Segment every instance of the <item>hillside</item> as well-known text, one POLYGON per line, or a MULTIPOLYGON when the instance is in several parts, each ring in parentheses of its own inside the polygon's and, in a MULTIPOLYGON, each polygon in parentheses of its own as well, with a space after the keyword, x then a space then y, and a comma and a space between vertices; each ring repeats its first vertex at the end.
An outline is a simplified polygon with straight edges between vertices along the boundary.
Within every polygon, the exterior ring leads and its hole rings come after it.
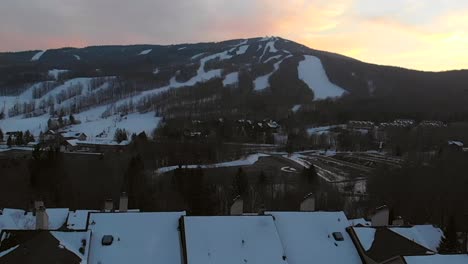
POLYGON ((380 112, 379 118, 387 116, 406 116, 422 118, 464 118, 468 112, 468 71, 434 72, 421 72, 399 68, 368 64, 340 55, 311 49, 297 43, 276 37, 269 37, 211 43, 185 44, 165 46, 157 45, 103 46, 9 53, 0 53, 0 126, 4 131, 29 130, 35 135, 47 129, 49 119, 72 115, 78 122, 66 124, 67 129, 86 133, 91 137, 111 138, 118 127, 137 133, 143 131, 150 135, 162 118, 216 119, 221 117, 261 119, 268 118, 284 120, 294 113, 298 115, 300 124, 305 126, 326 121, 325 116, 336 119, 345 113, 343 118, 357 118, 372 119, 380 112))

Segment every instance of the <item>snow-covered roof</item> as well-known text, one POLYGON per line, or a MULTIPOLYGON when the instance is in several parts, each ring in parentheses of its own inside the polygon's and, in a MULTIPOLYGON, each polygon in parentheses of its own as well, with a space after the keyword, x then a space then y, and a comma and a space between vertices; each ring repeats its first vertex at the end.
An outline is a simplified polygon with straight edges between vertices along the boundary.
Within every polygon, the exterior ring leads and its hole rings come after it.
POLYGON ((354 228, 354 232, 355 232, 358 239, 362 247, 367 251, 371 248, 374 242, 376 230, 375 228, 365 227, 367 228, 361 228, 357 227, 359 228, 354 228))
POLYGON ((96 210, 78 210, 74 211, 70 211, 68 215, 67 223, 66 227, 69 229, 74 230, 85 230, 86 228, 87 223, 88 213, 93 212, 99 212, 96 210))
POLYGON ((186 244, 187 264, 221 263, 226 264, 251 263, 286 264, 288 260, 283 259, 284 253, 280 239, 272 216, 212 216, 210 217, 184 217, 184 227, 186 244))
POLYGON ((464 145, 464 143, 459 141, 448 141, 448 145, 455 145, 459 147, 463 147, 464 145))
MULTIPOLYGON (((32 212, 25 213, 25 211, 20 209, 15 209, 5 208, 0 215, 0 230, 32 230, 36 229, 36 216, 34 216, 32 212)), ((67 208, 51 208, 46 210, 49 221, 49 230, 56 230, 60 228, 64 225, 67 220, 69 209, 67 208)))
POLYGON ((136 263, 140 264, 153 263, 181 263, 182 259, 180 235, 178 230, 180 217, 185 215, 185 212, 155 213, 90 213, 88 228, 92 233, 88 263, 92 264, 103 263, 121 264, 136 263), (113 236, 112 244, 107 246, 102 245, 102 238, 107 235, 113 236))
POLYGON ((437 253, 437 249, 440 243, 444 236, 443 231, 439 228, 435 227, 431 225, 418 225, 410 227, 392 227, 388 229, 420 245, 437 253))
POLYGON ((349 221, 343 212, 265 212, 265 214, 271 214, 275 219, 275 223, 281 239, 286 255, 289 264, 328 263, 346 263, 350 264, 355 263, 362 263, 358 253, 346 229, 349 225, 349 221), (335 239, 333 233, 340 232, 344 240, 340 241, 335 239))
POLYGON ((405 262, 408 264, 449 264, 447 263, 454 264, 464 264, 468 263, 468 255, 466 254, 461 254, 457 255, 440 255, 418 256, 408 256, 404 257, 405 262))
POLYGON ((357 219, 350 219, 349 222, 351 226, 355 226, 359 225, 366 226, 371 226, 371 222, 366 220, 363 218, 359 218, 357 219))
POLYGON ((50 232, 59 242, 59 246, 64 248, 78 256, 83 262, 81 263, 87 263, 89 253, 89 249, 91 236, 91 231, 72 232, 68 232, 52 231, 50 232), (83 253, 79 252, 81 247, 85 248, 84 249, 83 253), (83 241, 87 241, 84 244, 83 241))

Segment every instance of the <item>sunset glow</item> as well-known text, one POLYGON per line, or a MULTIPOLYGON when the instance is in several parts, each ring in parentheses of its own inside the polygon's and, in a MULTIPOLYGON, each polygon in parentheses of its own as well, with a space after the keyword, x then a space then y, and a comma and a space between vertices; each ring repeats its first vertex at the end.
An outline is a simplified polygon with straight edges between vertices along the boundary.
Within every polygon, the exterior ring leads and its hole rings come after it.
POLYGON ((368 62, 431 71, 462 69, 468 68, 468 2, 452 0, 441 1, 431 0, 407 0, 385 1, 359 0, 240 0, 236 1, 204 0, 183 1, 151 0, 132 1, 110 0, 46 0, 42 1, 4 0, 0 2, 0 51, 12 51, 57 48, 67 46, 81 47, 89 45, 120 44, 167 44, 211 41, 272 35, 290 39, 315 49, 335 52, 368 62))

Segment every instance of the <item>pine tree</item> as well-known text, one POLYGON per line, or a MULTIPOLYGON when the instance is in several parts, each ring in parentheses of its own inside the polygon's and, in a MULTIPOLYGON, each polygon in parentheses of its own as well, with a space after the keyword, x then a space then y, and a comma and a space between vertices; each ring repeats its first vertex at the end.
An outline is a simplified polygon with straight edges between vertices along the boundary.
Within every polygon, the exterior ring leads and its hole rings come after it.
POLYGON ((439 248, 439 253, 444 254, 451 254, 458 253, 458 246, 456 229, 455 218, 451 216, 448 224, 445 230, 445 237, 442 241, 439 248))
POLYGON ((72 123, 72 125, 76 123, 75 117, 71 114, 70 113, 69 120, 71 125, 72 123))
POLYGON ((7 145, 10 149, 13 144, 12 140, 11 135, 10 135, 7 140, 7 145))
POLYGON ((233 185, 234 195, 242 195, 247 192, 248 186, 248 182, 247 177, 245 173, 242 168, 239 168, 233 180, 233 185))
POLYGON ((4 140, 4 135, 2 130, 0 128, 0 142, 3 142, 4 140))

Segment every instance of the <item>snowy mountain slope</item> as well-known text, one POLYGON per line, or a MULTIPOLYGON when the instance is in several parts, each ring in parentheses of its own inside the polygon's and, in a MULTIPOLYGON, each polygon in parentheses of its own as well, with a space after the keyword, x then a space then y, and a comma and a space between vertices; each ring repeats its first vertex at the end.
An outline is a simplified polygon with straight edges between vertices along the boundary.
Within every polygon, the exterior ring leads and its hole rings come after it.
MULTIPOLYGON (((407 102, 408 107, 415 107, 407 101, 423 88, 427 98, 445 98, 466 88, 463 84, 468 82, 468 72, 426 73, 368 64, 336 54, 314 50, 297 43, 277 37, 240 39, 221 42, 174 45, 165 46, 155 45, 106 46, 11 53, 0 53, 0 111, 4 118, 0 122, 0 128, 5 131, 24 130, 29 129, 36 135, 46 130, 48 118, 56 118, 62 112, 66 118, 72 113, 81 123, 63 129, 82 130, 92 138, 104 134, 110 139, 114 130, 120 127, 136 133, 143 131, 150 132, 155 128, 162 117, 173 117, 183 115, 201 115, 206 111, 212 115, 230 113, 245 115, 258 112, 257 105, 239 97, 236 91, 242 91, 244 98, 246 91, 251 97, 260 98, 275 105, 263 109, 262 115, 266 118, 271 117, 282 109, 295 112, 300 109, 295 105, 306 105, 318 100, 341 97, 346 94, 358 98, 381 98, 386 95, 407 102), (224 103, 239 100, 245 112, 240 112, 235 104, 228 104, 234 109, 224 109, 224 103), (226 89, 232 89, 228 98, 223 94, 226 89), (438 93, 438 87, 444 87, 445 93, 438 93), (209 110, 204 110, 203 104, 212 105, 209 110)), ((466 96, 457 96, 457 100, 463 101, 466 96)))

